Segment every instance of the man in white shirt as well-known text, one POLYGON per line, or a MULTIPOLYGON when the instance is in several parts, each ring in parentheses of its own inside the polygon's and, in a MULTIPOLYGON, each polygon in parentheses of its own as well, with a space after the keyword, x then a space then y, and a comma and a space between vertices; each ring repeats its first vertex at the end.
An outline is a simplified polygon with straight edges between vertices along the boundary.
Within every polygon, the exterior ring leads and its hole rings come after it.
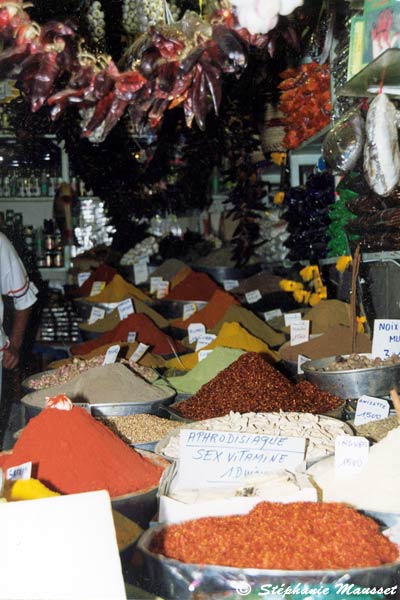
POLYGON ((19 355, 25 332, 29 318, 31 307, 36 301, 37 288, 30 281, 24 266, 15 249, 6 236, 0 232, 0 399, 1 395, 2 366, 7 369, 13 369, 19 364, 19 355), (4 306, 1 297, 4 296, 12 297, 15 308, 13 322, 9 337, 7 337, 2 327, 4 312, 4 306))

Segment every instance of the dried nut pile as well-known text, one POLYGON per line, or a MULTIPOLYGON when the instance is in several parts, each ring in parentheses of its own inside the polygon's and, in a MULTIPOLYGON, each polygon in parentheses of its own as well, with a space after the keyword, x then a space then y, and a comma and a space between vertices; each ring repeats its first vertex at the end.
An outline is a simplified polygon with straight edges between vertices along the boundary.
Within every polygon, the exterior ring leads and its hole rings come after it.
POLYGON ((399 422, 396 416, 390 416, 390 417, 376 421, 369 422, 362 425, 353 425, 354 429, 355 429, 358 436, 364 436, 376 442, 380 441, 386 436, 388 432, 395 428, 399 426, 399 422))
MULTIPOLYGON (((308 439, 307 451, 306 455, 307 461, 313 461, 334 453, 336 435, 346 435, 349 431, 345 423, 338 420, 308 413, 247 413, 243 414, 231 412, 223 417, 202 421, 183 426, 183 428, 225 431, 244 432, 254 434, 263 434, 290 437, 304 437, 308 439)), ((179 458, 179 431, 177 435, 173 434, 161 452, 166 457, 175 459, 179 458)))
POLYGON ((161 439, 170 431, 180 426, 179 422, 161 418, 154 415, 146 414, 132 414, 132 415, 103 418, 99 419, 123 440, 130 444, 148 443, 157 441, 161 439))
POLYGON ((392 354, 388 359, 383 359, 379 357, 373 358, 360 354, 352 354, 347 357, 341 356, 336 357, 336 360, 323 367, 319 368, 312 366, 308 367, 312 370, 321 371, 337 371, 342 370, 363 369, 386 366, 400 365, 400 357, 396 354, 392 354))
POLYGON ((72 379, 77 375, 94 367, 103 365, 104 355, 100 355, 87 360, 84 359, 74 358, 72 362, 61 366, 53 371, 46 373, 44 373, 38 377, 29 379, 29 387, 33 389, 44 389, 66 383, 72 379))

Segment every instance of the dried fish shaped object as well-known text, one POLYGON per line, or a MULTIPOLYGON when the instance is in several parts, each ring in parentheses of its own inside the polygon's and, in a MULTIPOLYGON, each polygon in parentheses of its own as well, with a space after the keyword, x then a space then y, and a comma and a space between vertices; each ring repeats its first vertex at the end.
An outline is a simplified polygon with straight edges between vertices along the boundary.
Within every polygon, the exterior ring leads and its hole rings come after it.
POLYGON ((368 184, 375 193, 382 196, 389 195, 400 181, 400 152, 398 138, 398 113, 394 105, 385 94, 381 93, 371 102, 366 119, 366 141, 364 149, 364 173, 368 184))

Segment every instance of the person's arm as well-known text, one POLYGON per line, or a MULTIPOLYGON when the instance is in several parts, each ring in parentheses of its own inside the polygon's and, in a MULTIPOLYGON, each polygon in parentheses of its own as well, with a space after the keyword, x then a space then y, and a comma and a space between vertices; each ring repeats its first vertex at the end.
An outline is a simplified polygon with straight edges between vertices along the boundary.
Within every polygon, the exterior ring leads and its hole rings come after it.
POLYGON ((31 310, 29 306, 28 308, 20 310, 15 310, 13 324, 11 333, 9 337, 10 345, 4 350, 3 357, 3 366, 7 369, 13 369, 19 365, 19 355, 28 321, 31 310))

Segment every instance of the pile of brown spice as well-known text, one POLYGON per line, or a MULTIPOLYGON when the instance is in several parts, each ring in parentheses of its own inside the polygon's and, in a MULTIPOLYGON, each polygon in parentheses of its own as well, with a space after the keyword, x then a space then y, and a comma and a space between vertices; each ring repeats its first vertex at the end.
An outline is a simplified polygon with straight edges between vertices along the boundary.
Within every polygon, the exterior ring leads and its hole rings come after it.
POLYGON ((339 503, 313 503, 301 502, 284 504, 261 502, 248 515, 221 517, 208 517, 166 527, 155 536, 150 547, 151 551, 186 563, 219 565, 242 568, 293 570, 319 570, 373 567, 394 562, 399 557, 399 548, 380 532, 378 524, 370 518, 359 514, 356 510, 339 503))
POLYGON ((326 413, 336 409, 342 404, 343 400, 327 392, 321 391, 308 381, 303 381, 294 385, 276 369, 264 360, 260 354, 249 352, 241 356, 233 363, 200 388, 195 395, 174 407, 177 413, 186 418, 193 420, 207 419, 222 416, 232 411, 243 413, 248 412, 274 412, 282 410, 289 412, 310 412, 315 414, 326 413))

